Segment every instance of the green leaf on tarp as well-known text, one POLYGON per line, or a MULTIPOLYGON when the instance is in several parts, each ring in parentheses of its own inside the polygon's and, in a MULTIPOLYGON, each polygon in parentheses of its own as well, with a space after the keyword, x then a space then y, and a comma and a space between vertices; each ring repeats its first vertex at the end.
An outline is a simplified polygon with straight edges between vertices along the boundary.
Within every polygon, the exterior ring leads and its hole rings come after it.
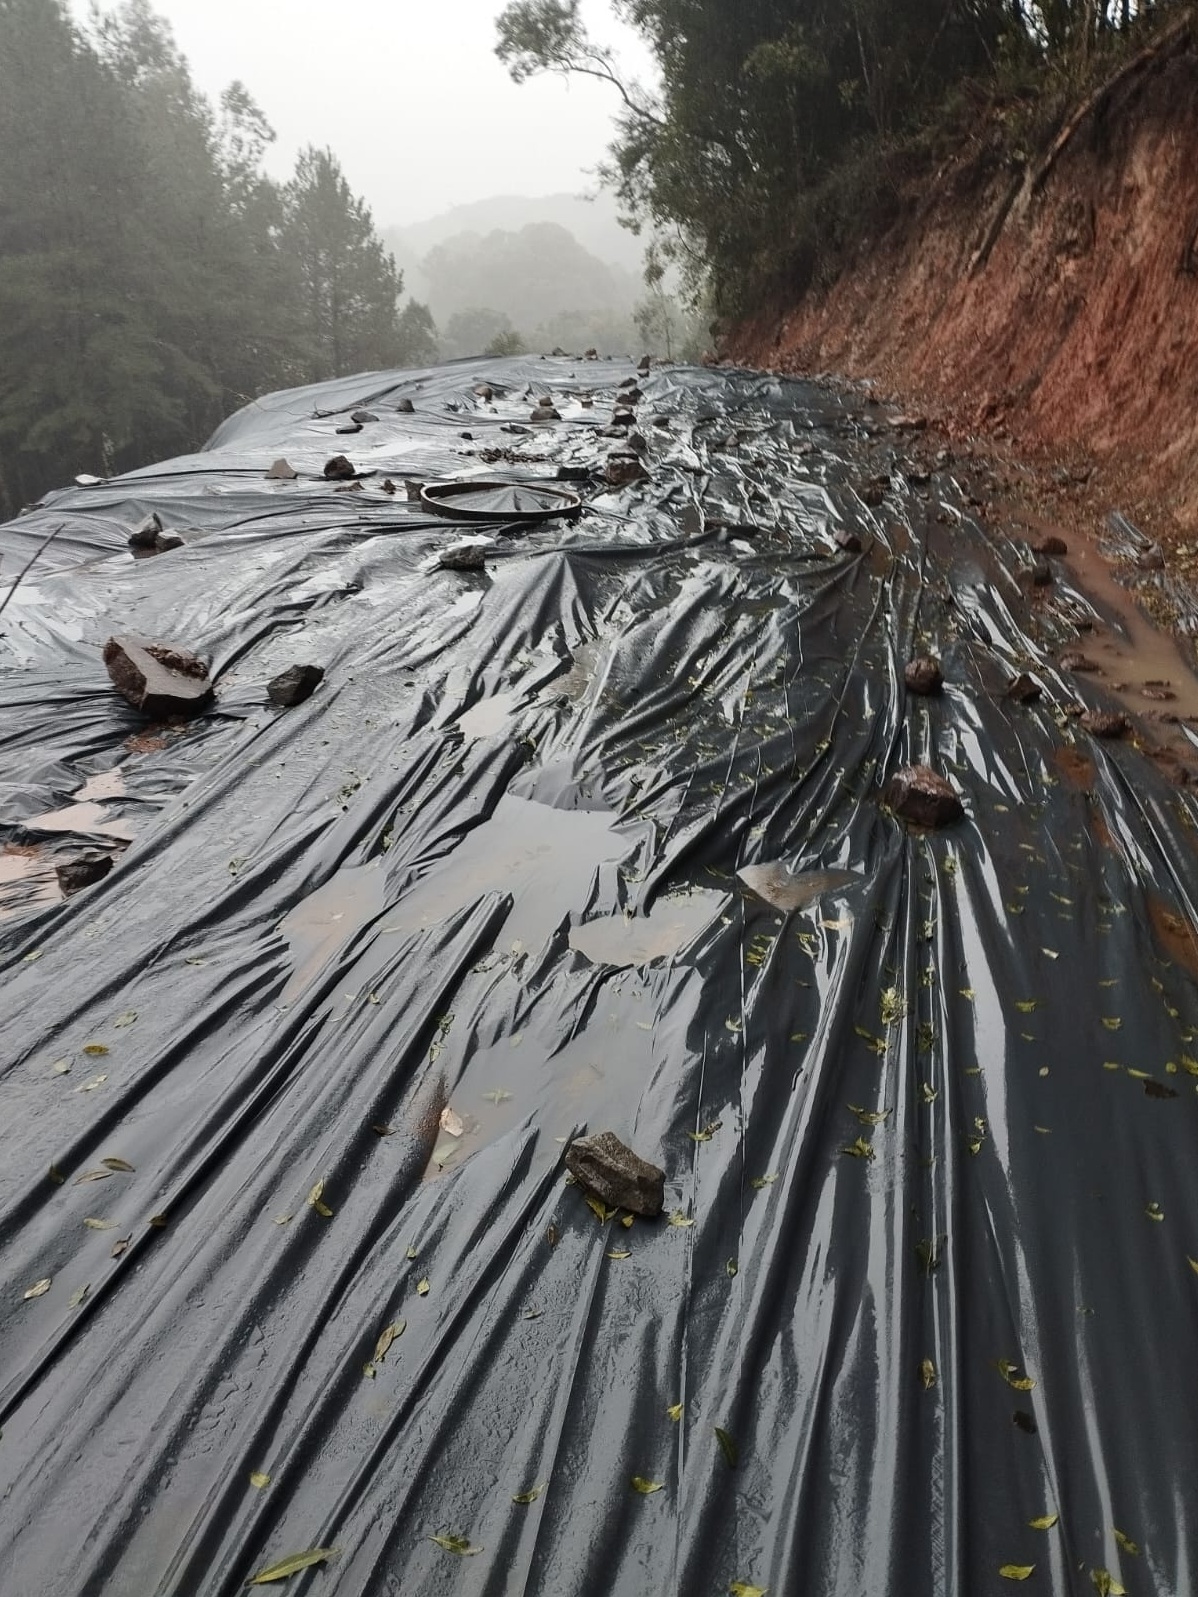
POLYGON ((1198 1260, 1191 1256, 1187 1255, 1187 1261, 1195 1274, 1198 1274, 1198 1260))
POLYGON ((135 1023, 138 1017, 138 1012, 134 1010, 129 1010, 124 1012, 115 1019, 113 1023, 114 1028, 121 1029, 131 1026, 135 1023))
POLYGON ((429 1539, 444 1550, 463 1557, 474 1556, 483 1551, 481 1547, 472 1545, 467 1538, 445 1533, 432 1535, 429 1539))
POLYGON ((739 1268, 738 1261, 734 1259, 729 1259, 725 1266, 726 1272, 729 1278, 735 1278, 738 1274, 739 1268))
POLYGON ((775 1172, 766 1176, 753 1178, 750 1184, 756 1190, 763 1190, 776 1183, 779 1178, 779 1174, 775 1172))
POLYGON ((1022 1013, 1028 1014, 1036 1011, 1040 1004, 1041 1000, 1033 998, 1024 1000, 1015 1000, 1015 1008, 1022 1013))
POLYGON ((887 1050, 887 1044, 885 1039, 876 1036, 858 1024, 854 1029, 857 1035, 864 1040, 871 1049, 880 1056, 885 1054, 887 1050))
POLYGON ((100 1057, 107 1056, 110 1051, 108 1045, 93 1042, 84 1045, 82 1052, 89 1057, 100 1057))
POLYGON ((416 1260, 419 1256, 418 1251, 414 1246, 410 1246, 406 1251, 406 1258, 409 1260, 416 1260))
POLYGON ((1093 1568, 1090 1572, 1091 1581, 1100 1597, 1127 1597, 1126 1589, 1117 1578, 1111 1575, 1109 1571, 1104 1568, 1093 1568))
POLYGON ((724 1429, 718 1426, 714 1428, 718 1444, 726 1462, 730 1468, 736 1468, 739 1457, 737 1445, 729 1433, 724 1429))
POLYGON ((496 1089, 483 1095, 484 1100, 498 1106, 511 1100, 513 1096, 511 1092, 501 1089, 496 1089))
POLYGON ((116 1228, 116 1222, 109 1220, 93 1217, 85 1217, 83 1223, 87 1228, 101 1231, 116 1228))
POLYGON ((91 1092, 99 1089, 108 1079, 108 1075, 105 1072, 92 1077, 75 1089, 76 1092, 91 1092))
POLYGON ((1124 1552, 1132 1556, 1138 1556, 1140 1552, 1139 1546, 1129 1537, 1118 1528, 1114 1528, 1113 1533, 1117 1543, 1124 1552))
POLYGON ((1164 1213, 1157 1201, 1150 1201, 1145 1208, 1145 1213, 1148 1218, 1153 1221, 1162 1222, 1165 1217, 1164 1213))
POLYGON ((605 1223, 613 1217, 617 1211, 613 1208, 610 1208, 598 1198, 592 1195, 585 1195, 586 1206, 593 1212, 600 1223, 605 1223))
POLYGON ((379 1336, 373 1356, 374 1362, 379 1363, 383 1362, 392 1345, 406 1331, 406 1321, 400 1320, 385 1327, 379 1336))
POLYGON ((323 1178, 315 1183, 308 1194, 307 1203, 317 1214, 324 1218, 332 1217, 333 1213, 332 1209, 323 1202, 323 1195, 325 1188, 325 1182, 323 1178))
POLYGON ((680 1402, 679 1403, 669 1406, 666 1411, 670 1420, 676 1423, 680 1422, 684 1412, 684 1404, 680 1402))
POLYGON ((688 1132, 687 1134, 690 1138, 698 1143, 703 1143, 711 1141, 717 1131, 721 1129, 722 1122, 711 1122, 698 1132, 688 1132))
POLYGON ((1102 1024, 1108 1031, 1116 1031, 1120 1029, 1122 1025, 1122 1020, 1118 1017, 1103 1017, 1102 1024))
POLYGON ((1018 1391, 1029 1391, 1035 1388, 1036 1382, 1027 1376, 1021 1376, 1017 1374, 1019 1366, 1006 1359, 998 1359, 996 1363, 998 1370, 1009 1386, 1018 1391))
POLYGON ((389 1124, 382 1123, 378 1123, 371 1126, 372 1131, 381 1138, 387 1138, 397 1134, 397 1128, 389 1124))
POLYGON ((52 1185, 59 1186, 65 1184, 66 1178, 64 1174, 55 1165, 51 1165, 48 1170, 48 1177, 52 1185))
POLYGON ((931 1086, 931 1084, 925 1081, 920 1085, 920 1094, 921 1100, 925 1105, 929 1105, 937 1100, 939 1094, 939 1090, 931 1086))
POLYGON ((999 1575, 1008 1580, 1021 1582, 1029 1579, 1034 1572, 1035 1565, 1027 1565, 1005 1564, 999 1568, 999 1575))
POLYGON ((23 1293, 23 1300, 27 1301, 41 1297, 49 1291, 52 1284, 52 1277, 47 1277, 41 1279, 23 1293))
POLYGON ((876 1127, 885 1123, 892 1111, 888 1109, 883 1111, 873 1111, 851 1104, 847 1106, 851 1113, 855 1115, 861 1124, 871 1127, 876 1127))
POLYGON ((54 1073, 59 1075, 69 1073, 73 1065, 73 1061, 71 1057, 67 1056, 54 1061, 51 1068, 54 1073))
POLYGON ((1059 1514, 1053 1513, 1038 1517, 1029 1521, 1030 1528, 1046 1531, 1055 1527, 1059 1521, 1059 1514))
POLYGON ((924 1359, 920 1365, 920 1378, 922 1387, 926 1391, 933 1389, 937 1382, 937 1373, 935 1365, 931 1359, 924 1359))
POLYGON ((318 1548, 293 1555, 261 1571, 246 1582, 247 1586, 262 1585, 283 1581, 307 1569, 334 1559, 339 1551, 335 1548, 318 1548))
POLYGON ((102 1159, 101 1164, 110 1170, 121 1173, 135 1173, 135 1168, 127 1161, 122 1158, 109 1156, 102 1159))
POLYGON ((673 1227, 684 1228, 689 1227, 694 1225, 695 1221, 691 1218, 687 1216, 681 1211, 674 1211, 668 1217, 667 1223, 673 1227))
POLYGON ((249 1477, 250 1482, 256 1489, 266 1489, 271 1483, 271 1476, 263 1472, 252 1472, 249 1477))
POLYGON ((612 1249, 607 1252, 607 1257, 612 1260, 618 1261, 627 1260, 632 1256, 630 1251, 625 1249, 612 1249))
POLYGON ((430 1283, 428 1279, 424 1278, 417 1284, 416 1289, 417 1295, 421 1297, 427 1296, 430 1291, 430 1283))
POLYGON ((881 995, 880 1010, 882 1023, 887 1026, 894 1025, 908 1014, 909 1007, 904 997, 896 986, 883 990, 881 995))
POLYGON ((844 1155, 868 1161, 874 1159, 874 1151, 871 1144, 862 1137, 858 1137, 853 1144, 844 1146, 840 1151, 844 1155))
POLYGON ((87 1299, 90 1293, 90 1283, 79 1288, 73 1293, 68 1301, 68 1308, 76 1308, 82 1305, 87 1299))
POLYGON ((656 1482, 640 1476, 634 1476, 631 1480, 632 1488, 641 1495, 651 1495, 664 1489, 664 1483, 656 1482))
POLYGON ((513 1496, 512 1500, 515 1504, 526 1506, 536 1502, 546 1489, 546 1483, 542 1483, 526 1491, 513 1496))
POLYGON ((768 1589, 737 1581, 731 1584, 729 1588, 730 1597, 767 1597, 768 1589))

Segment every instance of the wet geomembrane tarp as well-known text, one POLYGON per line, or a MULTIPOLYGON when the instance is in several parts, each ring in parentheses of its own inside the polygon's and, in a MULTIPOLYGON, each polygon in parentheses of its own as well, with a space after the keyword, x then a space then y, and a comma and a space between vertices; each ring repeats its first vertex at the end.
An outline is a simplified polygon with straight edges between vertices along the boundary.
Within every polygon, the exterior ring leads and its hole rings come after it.
POLYGON ((485 572, 426 569, 461 532, 405 498, 404 482, 604 466, 614 394, 631 367, 492 360, 341 382, 252 404, 195 456, 58 494, 0 531, 1 594, 47 532, 61 530, 0 617, 0 914, 4 1151, 0 1172, 0 1588, 7 1597, 225 1597, 293 1554, 335 1550, 274 1588, 292 1593, 651 1597, 761 1590, 818 1597, 973 1597, 1004 1591, 1182 1597, 1198 1589, 1198 1502, 1191 1479, 1198 1420, 1198 1027, 1195 804, 1128 741, 1096 743, 1065 712, 1079 691, 1050 658, 1090 609, 1061 571, 1047 593, 1021 581, 1028 551, 972 517, 948 470, 913 488, 858 398, 728 371, 654 370, 637 411, 649 481, 583 489, 583 518, 494 533, 485 572), (139 632, 193 647, 214 663, 216 706, 189 726, 147 726, 110 687, 99 651, 110 633, 139 632), (666 1171, 666 1217, 600 1219, 562 1167, 568 1139, 608 1128, 666 1171), (936 835, 908 830, 879 802, 890 773, 929 761, 963 793, 966 819, 936 835), (88 848, 123 852, 106 880, 62 902, 52 867, 88 848), (268 705, 264 683, 296 660, 326 668, 316 697, 291 711, 268 705), (125 540, 151 510, 187 547, 135 562, 125 540), (908 696, 901 667, 928 648, 944 657, 944 693, 908 696), (348 444, 359 485, 321 481, 323 462, 348 444), (1001 696, 1021 668, 1044 684, 1039 704, 1001 696), (348 441, 334 430, 360 404, 380 417, 348 441), (545 392, 563 420, 529 423, 545 392), (299 479, 267 480, 282 455, 299 479))

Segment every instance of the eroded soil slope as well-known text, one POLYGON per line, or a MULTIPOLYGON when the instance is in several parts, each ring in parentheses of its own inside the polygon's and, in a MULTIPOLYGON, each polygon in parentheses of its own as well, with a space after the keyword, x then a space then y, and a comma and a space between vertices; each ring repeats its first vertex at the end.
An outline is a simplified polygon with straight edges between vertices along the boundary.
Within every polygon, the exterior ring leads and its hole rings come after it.
POLYGON ((919 190, 906 216, 829 291, 779 313, 776 307, 734 333, 724 352, 737 361, 797 372, 826 369, 875 380, 952 418, 958 429, 1007 434, 1019 445, 1095 457, 1126 507, 1151 514, 1157 533, 1175 546, 1198 527, 1198 29, 1190 22, 1101 96, 1050 164, 1043 151, 1015 175, 984 137, 919 190))

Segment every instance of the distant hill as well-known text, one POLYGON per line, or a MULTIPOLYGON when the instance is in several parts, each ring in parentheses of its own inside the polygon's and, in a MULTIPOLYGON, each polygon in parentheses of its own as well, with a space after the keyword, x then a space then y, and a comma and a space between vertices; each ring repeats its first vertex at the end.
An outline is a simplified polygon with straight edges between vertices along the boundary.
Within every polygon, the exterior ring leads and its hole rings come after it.
POLYGON ((619 226, 617 207, 611 195, 603 191, 593 200, 565 193, 536 198, 525 196, 498 196, 453 208, 440 215, 423 221, 381 228, 381 236, 405 273, 409 290, 419 299, 428 292, 419 272, 419 263, 435 247, 463 233, 518 232, 530 224, 553 223, 568 230, 587 252, 605 264, 641 279, 645 241, 619 226))

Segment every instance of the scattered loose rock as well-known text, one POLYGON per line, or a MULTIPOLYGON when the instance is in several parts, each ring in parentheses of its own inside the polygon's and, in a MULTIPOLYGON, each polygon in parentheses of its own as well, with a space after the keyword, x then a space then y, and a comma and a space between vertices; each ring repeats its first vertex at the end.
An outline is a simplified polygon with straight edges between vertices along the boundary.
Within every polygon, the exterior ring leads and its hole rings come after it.
POLYGON ((1030 580, 1034 586, 1039 587, 1050 585, 1053 581, 1053 573, 1047 560, 1043 558, 1036 558, 1029 569, 1030 580))
POLYGON ((841 527, 836 529, 832 534, 834 541, 843 551, 854 554, 861 553, 863 549, 863 542, 860 536, 853 530, 841 527))
POLYGON ((486 535, 478 535, 458 540, 441 551, 438 558, 438 564, 442 569, 455 570, 480 570, 484 568, 487 555, 493 545, 494 540, 486 535))
POLYGON ((168 642, 131 636, 109 638, 103 649, 103 657, 111 681, 132 706, 154 719, 194 714, 206 706, 214 694, 206 663, 191 652, 168 642))
POLYGON ((565 1166, 583 1187, 609 1207, 620 1208, 647 1217, 660 1215, 664 1202, 664 1171, 641 1158, 609 1131, 575 1140, 566 1151, 565 1166))
POLYGON ((379 418, 376 414, 364 409, 358 409, 351 412, 350 420, 355 423, 362 424, 377 422, 379 418))
POLYGON ((1098 673, 1102 670, 1098 663, 1092 660, 1079 651, 1067 651, 1060 656, 1059 665, 1062 670, 1077 673, 1098 673))
POLYGON ((913 658, 905 668, 904 677, 908 690, 921 695, 930 695, 939 691, 943 684, 943 675, 940 661, 932 656, 926 655, 913 658))
POLYGON ((1068 553, 1068 546, 1063 539, 1055 535, 1047 535, 1033 541, 1030 546, 1034 554, 1041 557, 1065 557, 1068 553))
POLYGON ((298 477, 298 473, 285 458, 280 457, 274 461, 266 474, 268 480, 293 480, 298 477))
POLYGON ((336 428, 337 435, 353 435, 359 433, 363 430, 361 424, 357 423, 350 423, 336 428))
POLYGON ((396 412, 400 414, 413 414, 415 408, 411 398, 402 398, 396 402, 396 412))
POLYGON ((480 384, 473 389, 473 394, 485 403, 491 402, 494 398, 494 391, 489 384, 480 384))
POLYGON ((185 539, 177 533, 171 532, 164 532, 156 540, 155 553, 166 553, 185 546, 185 539))
POLYGON ((1094 736, 1103 739, 1114 739, 1123 736, 1129 729, 1128 717, 1120 712, 1085 711, 1080 718, 1080 724, 1094 736))
POLYGON ((310 664, 295 664, 285 670, 267 684, 267 693, 272 702, 283 707, 291 707, 301 704, 311 697, 325 675, 324 668, 310 664))
POLYGON ((960 797, 951 785, 937 773, 924 765, 904 768, 896 773, 886 789, 885 801, 896 815, 917 825, 930 828, 945 826, 962 818, 964 810, 960 797))
POLYGON ((1011 680, 1006 690, 1006 696, 1011 699, 1023 704, 1028 704, 1039 700, 1042 695, 1042 685, 1025 673, 1020 673, 1011 680))
POLYGON ((71 861, 56 866, 56 875, 63 894, 69 896, 98 882, 108 875, 114 864, 113 855, 98 853, 83 854, 71 861))
POLYGON ((163 530, 163 524, 157 513, 151 513, 134 528, 128 537, 128 546, 134 550, 154 550, 158 539, 163 530))
POLYGON ((323 475, 326 480, 352 480, 356 475, 356 470, 351 461, 343 455, 337 455, 328 460, 323 469, 323 475))
POLYGON ((646 479, 648 475, 637 455, 630 453, 625 454, 613 453, 608 458, 605 466, 604 477, 610 486, 627 486, 646 479))

